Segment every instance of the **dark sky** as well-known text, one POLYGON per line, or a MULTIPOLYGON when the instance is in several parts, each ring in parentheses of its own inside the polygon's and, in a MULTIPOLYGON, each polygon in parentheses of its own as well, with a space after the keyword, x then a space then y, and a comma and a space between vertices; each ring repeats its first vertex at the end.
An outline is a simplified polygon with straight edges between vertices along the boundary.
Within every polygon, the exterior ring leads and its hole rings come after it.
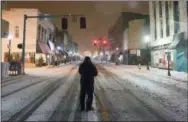
MULTIPOLYGON (((135 1, 131 2, 125 1, 82 1, 84 2, 78 1, 75 2, 71 1, 49 1, 47 2, 41 1, 23 2, 25 1, 17 2, 19 1, 15 1, 13 2, 8 2, 8 7, 11 8, 38 8, 41 12, 51 14, 81 14, 86 16, 87 22, 87 29, 85 30, 80 30, 79 27, 79 19, 78 17, 77 22, 72 22, 72 20, 70 17, 69 21, 69 30, 73 37, 73 40, 79 44, 79 50, 82 54, 84 50, 85 51, 89 50, 93 52, 94 48, 92 44, 92 40, 96 37, 102 35, 107 36, 108 29, 113 25, 122 11, 129 12, 148 14, 149 10, 149 6, 148 2, 144 1, 137 2, 135 1)), ((60 18, 58 19, 54 19, 53 21, 60 29, 61 27, 61 20, 60 18)))

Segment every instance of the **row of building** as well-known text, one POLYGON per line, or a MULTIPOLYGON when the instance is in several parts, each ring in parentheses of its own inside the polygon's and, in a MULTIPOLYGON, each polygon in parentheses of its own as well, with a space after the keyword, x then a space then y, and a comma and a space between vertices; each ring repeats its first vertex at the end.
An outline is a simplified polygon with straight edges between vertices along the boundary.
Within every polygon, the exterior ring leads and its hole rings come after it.
POLYGON ((170 67, 175 70, 180 71, 187 71, 187 66, 188 58, 187 60, 188 38, 188 2, 184 0, 177 1, 149 1, 149 15, 144 15, 136 13, 127 12, 123 12, 114 25, 109 30, 108 35, 108 39, 111 44, 109 50, 112 54, 123 53, 123 64, 138 64, 138 62, 142 62, 143 65, 146 61, 148 59, 153 67, 163 68, 167 68, 167 55, 170 54, 170 67), (116 48, 120 49, 117 52, 116 48), (148 39, 149 36, 149 41, 148 39))
MULTIPOLYGON (((29 65, 35 66, 41 57, 43 57, 44 62, 47 63, 52 62, 55 60, 61 61, 63 59, 78 53, 78 44, 77 44, 72 40, 72 36, 71 35, 68 31, 64 30, 60 30, 52 23, 50 19, 46 18, 30 18, 26 20, 26 37, 25 56, 26 66, 31 66, 29 65)), ((11 41, 11 47, 10 47, 12 58, 18 60, 16 59, 21 59, 21 57, 22 49, 18 49, 17 45, 23 42, 23 38, 24 14, 28 16, 36 16, 45 15, 42 13, 37 9, 22 9, 12 8, 10 9, 4 9, 2 12, 2 21, 4 21, 4 23, 2 23, 2 30, 1 34, 2 38, 2 57, 1 57, 3 62, 7 61, 8 51, 7 45, 9 44, 9 40, 11 41), (12 38, 13 39, 8 39, 8 38, 11 34, 12 38)))

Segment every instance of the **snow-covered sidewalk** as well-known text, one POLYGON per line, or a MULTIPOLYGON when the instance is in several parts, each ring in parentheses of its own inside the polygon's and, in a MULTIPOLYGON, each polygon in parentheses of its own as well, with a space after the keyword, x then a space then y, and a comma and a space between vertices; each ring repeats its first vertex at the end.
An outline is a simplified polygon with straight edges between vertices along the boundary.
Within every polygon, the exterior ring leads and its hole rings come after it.
MULTIPOLYGON (((134 85, 139 89, 143 91, 149 95, 151 97, 149 98, 155 99, 156 103, 158 101, 163 109, 168 117, 173 118, 176 120, 185 120, 187 119, 187 82, 183 82, 177 81, 173 79, 165 80, 160 78, 163 75, 154 77, 153 72, 155 73, 155 70, 151 69, 152 71, 143 70, 144 73, 143 73, 135 66, 117 66, 109 64, 106 65, 103 65, 103 66, 106 70, 115 74, 120 78, 124 80, 121 81, 122 84, 128 82, 134 85), (172 85, 177 84, 177 87, 180 82, 182 84, 178 86, 181 87, 179 90, 175 89, 175 87, 171 87, 172 85), (164 87, 163 84, 166 84, 170 87, 164 87), (175 84, 171 84, 167 82, 172 82, 175 84), (152 79, 156 81, 157 82, 153 82, 152 79), (138 74, 141 77, 137 77, 138 74), (143 74, 147 74, 147 76, 145 75, 143 74), (182 92, 182 91, 186 91, 186 92, 182 92), (146 76, 144 77, 141 76, 146 76), (125 80, 124 82, 122 81, 125 80)), ((149 105, 153 105, 149 102, 151 101, 147 101, 149 105)), ((158 71, 160 72, 160 68, 158 71)), ((133 88, 132 91, 134 91, 133 88)), ((156 106, 155 106, 156 108, 158 107, 156 106)), ((138 94, 140 93, 135 93, 138 94)))
POLYGON ((177 80, 186 81, 188 82, 188 73, 184 72, 180 72, 173 70, 169 71, 171 72, 171 76, 169 76, 167 75, 168 71, 166 69, 162 69, 150 67, 150 70, 148 71, 145 65, 141 66, 141 70, 139 70, 137 65, 115 65, 114 63, 110 63, 106 64, 104 63, 105 65, 110 66, 114 66, 119 68, 128 69, 128 70, 138 72, 138 71, 148 74, 146 73, 151 73, 157 75, 169 78, 170 79, 172 78, 177 80))

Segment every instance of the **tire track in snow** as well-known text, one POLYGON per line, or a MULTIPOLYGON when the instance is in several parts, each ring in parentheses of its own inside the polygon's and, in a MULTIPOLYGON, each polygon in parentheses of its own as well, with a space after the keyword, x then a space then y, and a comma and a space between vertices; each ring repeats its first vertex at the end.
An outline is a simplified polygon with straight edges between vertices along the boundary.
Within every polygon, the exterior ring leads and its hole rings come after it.
MULTIPOLYGON (((145 109, 148 111, 145 112, 145 116, 147 112, 151 113, 151 115, 155 116, 155 117, 159 119, 157 120, 166 120, 164 119, 166 118, 161 115, 155 110, 149 106, 143 101, 141 100, 132 93, 131 90, 125 88, 123 89, 127 92, 126 93, 130 94, 130 96, 134 97, 138 102, 142 107, 143 105, 143 110, 145 109)), ((104 68, 100 66, 99 67, 101 68, 99 68, 101 72, 105 75, 107 76, 105 77, 112 77, 113 81, 117 81, 115 82, 121 86, 123 85, 119 82, 119 81, 123 80, 121 79, 118 77, 117 77, 112 73, 108 71, 104 68)), ((117 117, 119 115, 116 115, 116 117, 117 119, 113 120, 116 121, 117 121, 117 120, 119 117, 117 117)), ((117 110, 114 109, 113 111, 112 109, 112 113, 114 110, 117 112, 117 110)))
POLYGON ((30 76, 26 75, 25 77, 23 76, 20 77, 22 78, 18 77, 13 79, 7 80, 9 81, 4 81, 1 83, 1 87, 3 87, 13 84, 20 82, 22 82, 29 79, 35 79, 38 77, 30 76))
MULTIPOLYGON (((143 102, 144 101, 153 108, 157 111, 162 114, 162 112, 165 119, 173 121, 178 120, 178 121, 187 120, 187 116, 186 116, 187 111, 185 111, 185 109, 180 108, 180 106, 173 103, 167 99, 163 96, 159 95, 157 92, 153 92, 151 91, 146 87, 140 86, 135 83, 134 84, 135 80, 131 80, 131 81, 127 78, 121 78, 117 75, 111 72, 110 72, 114 77, 116 79, 122 79, 118 81, 122 81, 122 85, 125 84, 127 84, 132 87, 136 87, 136 91, 141 92, 142 95, 142 91, 145 95, 142 97, 150 96, 146 98, 150 99, 150 101, 145 101, 143 98, 143 102), (159 107, 156 107, 157 106, 159 107)), ((138 97, 135 91, 133 91, 132 90, 132 94, 134 92, 135 96, 136 96, 141 99, 142 99, 139 95, 138 97)), ((131 89, 129 90, 131 91, 131 89)), ((126 88, 126 85, 125 86, 126 88)))
MULTIPOLYGON (((67 75, 63 76, 65 77, 59 78, 57 79, 59 80, 57 80, 53 82, 52 82, 46 86, 45 87, 41 93, 39 93, 39 95, 34 98, 36 99, 34 99, 28 104, 24 107, 18 112, 16 113, 7 120, 10 121, 23 121, 27 119, 42 103, 57 89, 65 82, 62 82, 62 79, 66 78, 67 75)), ((75 67, 71 69, 68 73, 69 75, 75 67)))
POLYGON ((42 80, 34 82, 34 83, 29 84, 25 86, 12 91, 7 93, 3 93, 3 91, 1 97, 3 98, 16 93, 17 92, 18 92, 25 89, 34 85, 40 84, 42 82, 46 81, 48 79, 42 79, 42 80))
POLYGON ((76 95, 76 94, 78 87, 79 82, 77 81, 73 82, 72 82, 69 88, 68 88, 66 96, 63 97, 60 102, 56 109, 53 113, 49 120, 50 121, 68 121, 70 113, 71 113, 71 110, 70 110, 73 104, 73 102, 72 102, 74 98, 76 95))

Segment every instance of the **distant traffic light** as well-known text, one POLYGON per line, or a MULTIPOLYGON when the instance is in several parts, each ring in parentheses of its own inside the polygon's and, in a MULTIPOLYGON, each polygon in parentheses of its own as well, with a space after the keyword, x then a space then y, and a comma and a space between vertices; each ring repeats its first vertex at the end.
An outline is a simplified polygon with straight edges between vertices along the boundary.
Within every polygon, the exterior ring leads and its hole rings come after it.
POLYGON ((95 45, 93 46, 97 46, 97 41, 95 40, 93 44, 95 45))
POLYGON ((62 23, 61 21, 62 27, 62 29, 68 29, 68 22, 67 18, 62 18, 62 23))
POLYGON ((21 43, 17 45, 17 48, 22 49, 23 45, 22 47, 22 43, 21 43))
POLYGON ((103 41, 104 46, 108 45, 107 44, 107 42, 105 41, 103 41))
POLYGON ((84 17, 80 17, 80 28, 82 29, 86 29, 86 18, 84 17))

